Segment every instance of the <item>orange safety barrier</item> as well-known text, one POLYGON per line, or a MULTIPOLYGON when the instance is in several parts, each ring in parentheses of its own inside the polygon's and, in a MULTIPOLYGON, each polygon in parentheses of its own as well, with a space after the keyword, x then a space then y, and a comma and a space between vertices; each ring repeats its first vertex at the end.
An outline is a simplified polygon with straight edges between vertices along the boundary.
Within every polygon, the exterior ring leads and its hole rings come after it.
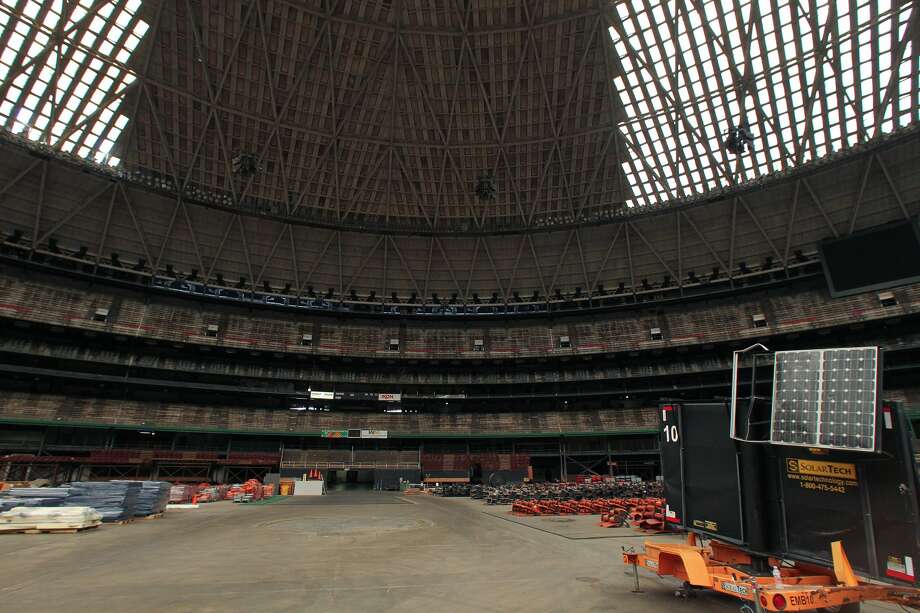
POLYGON ((250 500, 254 501, 263 498, 263 486, 261 482, 255 479, 250 479, 244 483, 231 486, 224 495, 224 499, 233 500, 238 496, 251 496, 250 500))
POLYGON ((596 499, 564 500, 541 499, 533 500, 513 500, 511 513, 522 515, 562 515, 567 514, 600 515, 600 527, 624 527, 630 524, 638 529, 649 532, 660 532, 667 531, 668 527, 664 519, 664 500, 660 498, 600 498, 596 499))

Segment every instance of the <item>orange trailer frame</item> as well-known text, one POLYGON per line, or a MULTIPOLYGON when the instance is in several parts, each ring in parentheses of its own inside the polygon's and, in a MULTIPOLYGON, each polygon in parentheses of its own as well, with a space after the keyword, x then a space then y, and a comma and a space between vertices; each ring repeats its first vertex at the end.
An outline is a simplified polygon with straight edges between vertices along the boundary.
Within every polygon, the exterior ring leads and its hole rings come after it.
POLYGON ((754 604, 754 610, 773 611, 813 611, 824 608, 844 606, 865 601, 880 601, 894 603, 920 610, 920 589, 866 581, 856 576, 839 541, 832 543, 833 568, 800 563, 785 567, 780 559, 769 558, 769 564, 780 569, 782 577, 779 586, 772 575, 764 576, 753 575, 741 568, 752 563, 751 555, 734 546, 713 540, 706 546, 699 545, 695 534, 689 533, 686 543, 644 542, 644 551, 623 550, 623 562, 634 567, 638 590, 638 567, 649 570, 661 576, 670 576, 683 581, 685 586, 711 590, 754 604))

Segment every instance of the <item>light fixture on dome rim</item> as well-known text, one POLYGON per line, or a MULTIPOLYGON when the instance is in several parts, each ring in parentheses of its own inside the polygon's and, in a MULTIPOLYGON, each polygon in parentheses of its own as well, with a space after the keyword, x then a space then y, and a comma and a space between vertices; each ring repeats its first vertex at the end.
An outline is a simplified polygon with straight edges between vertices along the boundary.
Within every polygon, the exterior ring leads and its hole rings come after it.
POLYGON ((731 153, 737 155, 742 155, 749 150, 753 151, 753 143, 755 138, 745 117, 740 121, 738 126, 731 126, 728 131, 724 143, 726 150, 731 153))
POLYGON ((478 182, 476 188, 477 197, 483 202, 496 200, 497 195, 497 191, 495 183, 495 178, 493 174, 488 172, 481 174, 478 178, 478 182))

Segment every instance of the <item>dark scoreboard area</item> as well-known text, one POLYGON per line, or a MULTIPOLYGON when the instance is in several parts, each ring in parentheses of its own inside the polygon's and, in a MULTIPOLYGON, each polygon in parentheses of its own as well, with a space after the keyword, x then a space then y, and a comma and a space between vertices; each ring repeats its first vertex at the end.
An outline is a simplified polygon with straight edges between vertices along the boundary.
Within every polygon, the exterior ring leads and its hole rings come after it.
POLYGON ((882 225, 859 232, 847 237, 824 241, 818 246, 825 274, 832 296, 838 297, 920 281, 920 228, 916 220, 882 225))

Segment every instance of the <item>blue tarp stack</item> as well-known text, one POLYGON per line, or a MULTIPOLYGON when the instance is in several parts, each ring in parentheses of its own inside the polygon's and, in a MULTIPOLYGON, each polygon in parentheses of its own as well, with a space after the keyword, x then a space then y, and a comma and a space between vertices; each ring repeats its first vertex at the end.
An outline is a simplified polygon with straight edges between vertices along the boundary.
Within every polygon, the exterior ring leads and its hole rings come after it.
POLYGON ((159 481, 143 481, 137 498, 137 505, 135 511, 135 516, 144 516, 161 513, 165 510, 169 500, 171 483, 159 481))
POLYGON ((70 491, 69 487, 58 487, 54 488, 12 488, 0 494, 0 512, 4 512, 16 507, 45 507, 62 506, 70 491))
POLYGON ((84 482, 70 483, 70 495, 65 501, 65 506, 84 506, 93 508, 100 513, 106 522, 125 520, 133 518, 136 513, 137 501, 141 488, 141 481, 84 482))

